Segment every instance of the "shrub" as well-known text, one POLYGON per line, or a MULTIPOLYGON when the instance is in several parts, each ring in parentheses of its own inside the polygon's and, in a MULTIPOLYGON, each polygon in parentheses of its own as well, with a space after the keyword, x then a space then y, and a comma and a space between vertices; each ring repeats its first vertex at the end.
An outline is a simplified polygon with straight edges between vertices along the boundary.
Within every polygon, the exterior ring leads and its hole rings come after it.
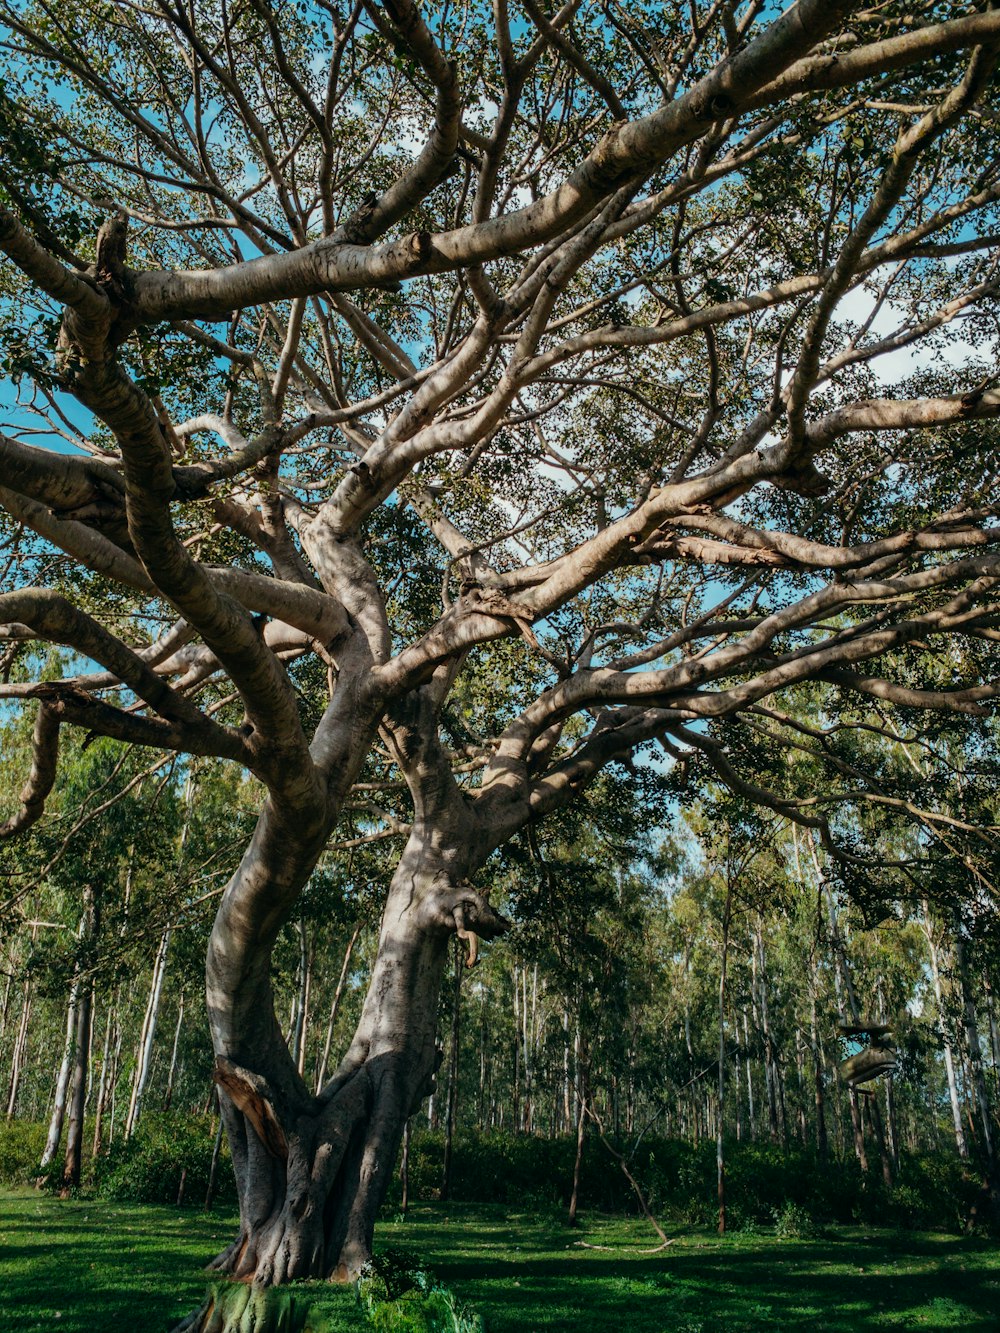
POLYGON ((482 1321, 474 1311, 458 1302, 454 1294, 423 1269, 411 1267, 405 1258, 393 1250, 375 1256, 357 1284, 359 1302, 371 1326, 380 1333, 483 1333, 482 1321))
POLYGON ((0 1182, 7 1184, 24 1184, 34 1180, 39 1175, 39 1165, 47 1134, 47 1127, 43 1124, 13 1120, 5 1123, 0 1123, 0 1182))
POLYGON ((810 1238, 817 1235, 818 1229, 814 1220, 805 1208, 788 1199, 780 1208, 773 1209, 776 1236, 783 1239, 797 1239, 810 1238))
MULTIPOLYGON (((200 1207, 207 1192, 214 1141, 213 1127, 208 1119, 148 1116, 142 1120, 131 1140, 116 1143, 94 1163, 94 1185, 101 1196, 118 1202, 176 1203, 184 1176, 184 1202, 200 1207)), ((227 1159, 220 1162, 217 1180, 217 1198, 224 1203, 234 1202, 236 1197, 232 1172, 227 1159)))

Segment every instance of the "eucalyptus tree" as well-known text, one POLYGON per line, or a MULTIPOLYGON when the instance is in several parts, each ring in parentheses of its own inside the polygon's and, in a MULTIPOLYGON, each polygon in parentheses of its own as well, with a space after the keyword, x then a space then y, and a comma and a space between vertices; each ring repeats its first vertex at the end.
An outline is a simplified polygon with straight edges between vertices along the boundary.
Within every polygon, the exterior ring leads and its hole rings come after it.
POLYGON ((527 826, 574 800, 604 768, 658 743, 680 770, 698 753, 734 790, 811 825, 840 856, 835 820, 772 792, 726 753, 726 722, 766 713, 784 744, 796 740, 780 696, 799 683, 893 707, 975 711, 989 706, 1000 558, 994 521, 997 165, 994 86, 1000 15, 983 3, 862 6, 853 0, 635 5, 602 0, 421 6, 411 0, 208 3, 0 0, 6 67, 0 98, 4 369, 11 382, 0 456, 6 563, 0 622, 11 653, 2 696, 36 709, 34 762, 4 835, 28 830, 52 786, 63 727, 240 766, 261 786, 259 822, 223 896, 208 945, 207 994, 216 1070, 241 1199, 241 1232, 215 1266, 264 1286, 303 1276, 354 1274, 364 1262, 406 1117, 433 1080, 438 988, 453 933, 469 952, 507 927, 489 896, 489 856, 527 826), (320 856, 360 805, 364 837, 406 839, 387 896, 368 998, 350 1048, 318 1093, 307 1086, 281 1034, 272 1003, 270 952, 320 856), (60 680, 32 680, 20 645, 65 644, 75 657, 60 680), (961 670, 937 653, 943 636, 962 636, 961 670))

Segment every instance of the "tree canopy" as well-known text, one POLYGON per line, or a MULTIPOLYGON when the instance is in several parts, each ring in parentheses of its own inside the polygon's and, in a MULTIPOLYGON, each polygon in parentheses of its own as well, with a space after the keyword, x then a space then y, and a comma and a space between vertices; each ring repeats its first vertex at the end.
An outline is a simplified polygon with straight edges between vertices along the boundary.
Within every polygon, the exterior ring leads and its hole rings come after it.
POLYGON ((490 854, 578 797, 609 764, 636 764, 636 788, 671 786, 654 818, 667 818, 692 765, 817 835, 846 875, 866 875, 872 851, 839 814, 850 803, 941 827, 892 771, 897 740, 911 727, 984 726, 997 692, 997 213, 996 86, 1000 15, 985 4, 729 3, 414 4, 413 0, 179 5, 1 3, 0 226, 5 431, 0 440, 2 698, 35 708, 33 766, 2 834, 37 823, 54 782, 62 729, 240 766, 260 785, 260 819, 220 904, 208 949, 208 1011, 241 1198, 243 1233, 219 1266, 262 1283, 358 1270, 407 1113, 433 1077, 438 985, 452 933, 477 949, 508 926, 489 900, 490 854), (273 1018, 270 951, 327 846, 404 839, 389 894, 369 997, 349 1052, 318 1095, 307 1089, 273 1018), (854 757, 828 741, 837 718, 853 729, 854 757))

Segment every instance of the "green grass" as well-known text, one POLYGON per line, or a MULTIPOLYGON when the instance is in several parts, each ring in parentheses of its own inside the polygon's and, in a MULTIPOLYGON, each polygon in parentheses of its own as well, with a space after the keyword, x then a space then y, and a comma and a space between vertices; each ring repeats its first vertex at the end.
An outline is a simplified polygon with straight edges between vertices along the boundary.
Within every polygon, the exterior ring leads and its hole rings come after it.
POLYGON ((854 1333, 865 1330, 962 1330, 966 1333, 996 1333, 1000 1328, 1000 1248, 992 1241, 943 1234, 833 1227, 811 1240, 778 1240, 772 1234, 718 1236, 686 1228, 665 1251, 652 1255, 641 1253, 658 1242, 650 1229, 634 1219, 586 1218, 578 1239, 611 1247, 605 1251, 582 1248, 562 1222, 468 1207, 434 1205, 413 1209, 407 1223, 382 1226, 381 1243, 424 1255, 440 1280, 483 1313, 488 1333, 545 1333, 571 1329, 600 1333, 755 1333, 765 1330, 806 1327, 826 1333, 854 1333))
MULTIPOLYGON (((961 1330, 965 1333, 1000 1333, 1000 1249, 991 1241, 940 1234, 835 1227, 814 1239, 780 1240, 769 1234, 720 1238, 685 1228, 668 1250, 644 1255, 656 1237, 638 1220, 587 1217, 578 1233, 569 1231, 560 1220, 478 1205, 417 1205, 405 1222, 386 1222, 377 1233, 380 1244, 410 1255, 483 1315, 487 1333, 549 1333, 570 1329, 593 1333, 744 1333, 806 1327, 825 1333, 862 1333, 866 1330, 961 1330), (578 1239, 610 1249, 584 1249, 578 1239)), ((97 1327, 159 1333, 200 1300, 206 1282, 199 1266, 232 1235, 233 1218, 163 1207, 111 1204, 96 1200, 60 1201, 28 1191, 0 1192, 0 1328, 5 1333, 92 1333, 97 1327)), ((343 1291, 339 1319, 344 1329, 363 1326, 351 1291, 343 1291)))

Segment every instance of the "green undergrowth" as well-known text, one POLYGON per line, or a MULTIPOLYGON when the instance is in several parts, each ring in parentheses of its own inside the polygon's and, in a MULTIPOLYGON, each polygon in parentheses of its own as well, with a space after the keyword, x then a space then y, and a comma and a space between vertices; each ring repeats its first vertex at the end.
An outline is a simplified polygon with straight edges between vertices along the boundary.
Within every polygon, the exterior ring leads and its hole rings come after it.
MULTIPOLYGON (((954 1153, 903 1155, 895 1183, 886 1186, 878 1169, 863 1174, 852 1154, 847 1161, 826 1160, 804 1146, 743 1141, 727 1144, 727 1195, 731 1222, 737 1230, 768 1225, 784 1217, 802 1230, 833 1224, 860 1224, 963 1232, 981 1191, 982 1174, 954 1153)), ((199 1209, 205 1199, 216 1127, 211 1119, 173 1115, 144 1117, 136 1134, 85 1165, 85 1184, 103 1197, 116 1203, 173 1204, 182 1196, 188 1207, 199 1209)), ((468 1204, 495 1204, 544 1212, 566 1207, 571 1189, 575 1143, 567 1137, 552 1140, 524 1134, 464 1132, 453 1148, 450 1198, 468 1204)), ((648 1138, 635 1145, 622 1144, 631 1170, 655 1214, 673 1224, 711 1225, 717 1205, 715 1144, 648 1138)), ((600 1142, 590 1136, 585 1145, 581 1186, 582 1207, 608 1213, 635 1213, 637 1204, 629 1183, 600 1142)), ((27 1184, 36 1180, 46 1127, 16 1121, 0 1125, 0 1184, 27 1184)), ((443 1136, 415 1132, 410 1151, 410 1199, 425 1203, 437 1198, 443 1167, 443 1136)), ((236 1203, 232 1168, 224 1150, 216 1182, 218 1206, 236 1203)), ((383 1215, 391 1216, 399 1207, 400 1186, 396 1176, 383 1215)), ((52 1175, 62 1174, 59 1158, 52 1175)))
MULTIPOLYGON (((804 1226, 792 1213, 720 1239, 707 1229, 685 1224, 671 1225, 672 1245, 652 1254, 657 1237, 639 1219, 585 1214, 580 1229, 569 1230, 560 1214, 494 1206, 433 1203, 413 1206, 407 1218, 384 1222, 376 1235, 381 1257, 359 1291, 320 1284, 297 1285, 279 1297, 301 1312, 300 1333, 365 1333, 374 1326, 389 1333, 480 1333, 525 1333, 749 1333, 811 1326, 822 1333, 870 1333, 874 1330, 963 1330, 967 1333, 996 1333, 1000 1325, 1000 1248, 984 1237, 839 1226, 804 1226)), ((206 1292, 204 1261, 233 1235, 234 1217, 229 1211, 210 1216, 193 1209, 116 1204, 93 1198, 58 1199, 24 1190, 0 1193, 0 1328, 5 1333, 91 1333, 98 1328, 164 1333, 181 1315, 199 1305, 206 1292)))

